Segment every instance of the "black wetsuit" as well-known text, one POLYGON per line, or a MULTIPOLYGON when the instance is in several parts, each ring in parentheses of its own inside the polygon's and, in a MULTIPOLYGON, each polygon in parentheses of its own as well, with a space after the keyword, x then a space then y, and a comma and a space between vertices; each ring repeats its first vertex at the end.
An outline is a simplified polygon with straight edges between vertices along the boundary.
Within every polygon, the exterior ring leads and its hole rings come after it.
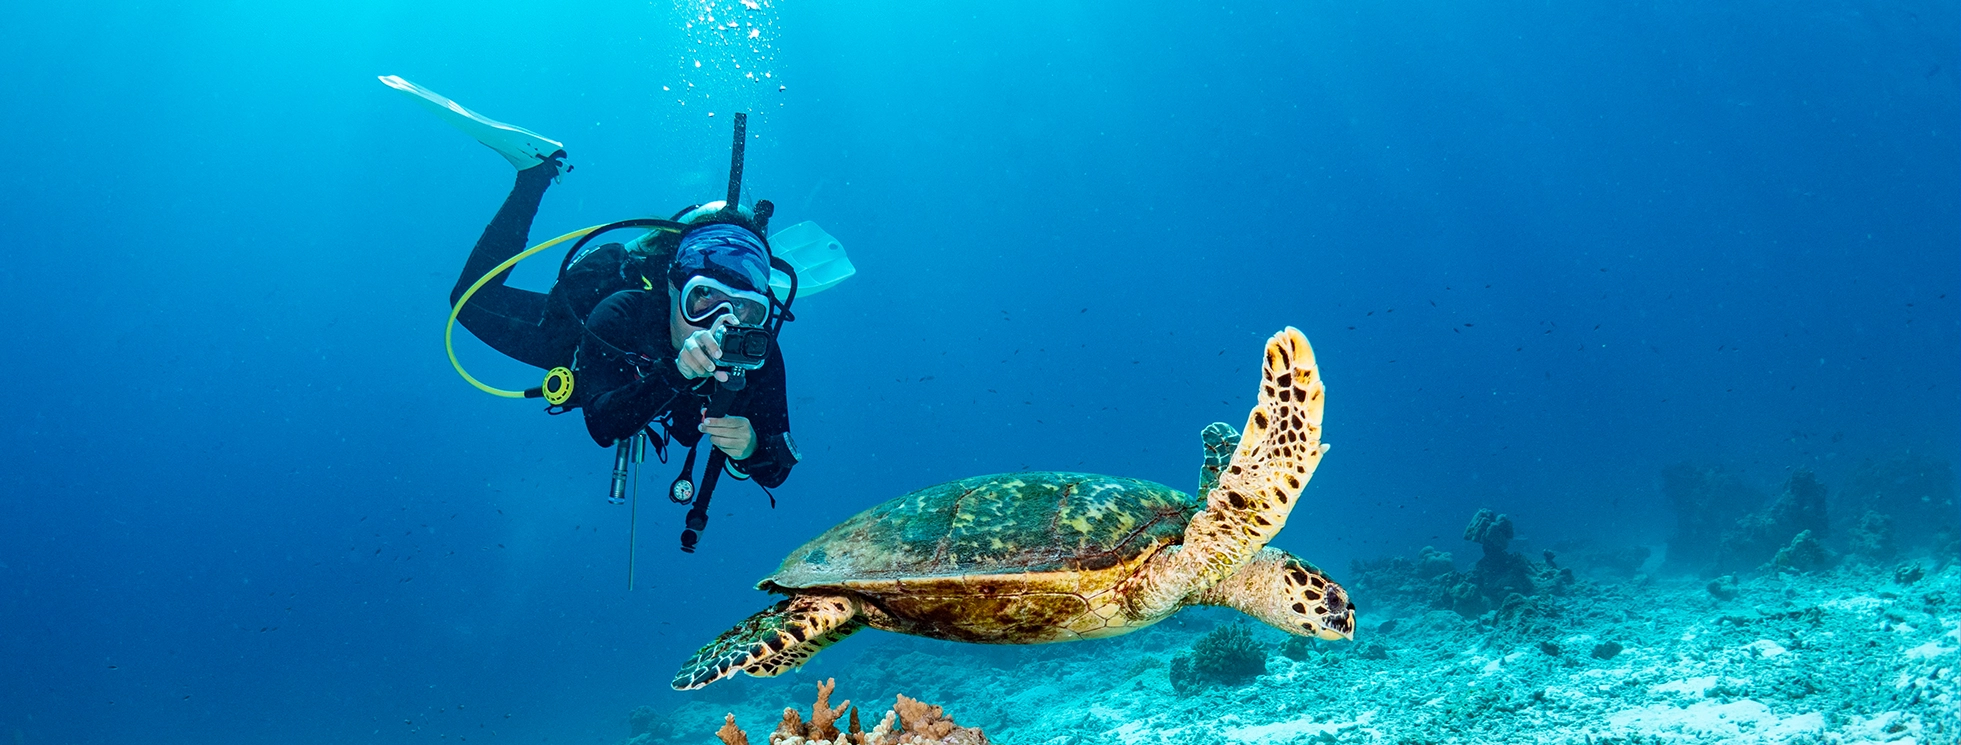
MULTIPOLYGON (((714 380, 688 380, 679 373, 669 335, 669 298, 667 288, 621 290, 599 300, 581 324, 564 298, 505 286, 508 270, 478 290, 458 316, 459 322, 488 345, 517 360, 545 369, 570 362, 575 376, 575 401, 583 409, 589 434, 602 446, 609 446, 651 423, 663 424, 675 441, 691 448, 703 437, 698 428, 714 380)), ((799 458, 789 431, 784 365, 780 351, 773 343, 763 368, 749 372, 747 386, 737 393, 728 415, 749 418, 757 443, 750 457, 730 464, 766 487, 784 482, 799 458)), ((451 305, 483 274, 523 250, 544 192, 558 172, 555 162, 520 171, 514 188, 476 244, 451 295, 451 305)))

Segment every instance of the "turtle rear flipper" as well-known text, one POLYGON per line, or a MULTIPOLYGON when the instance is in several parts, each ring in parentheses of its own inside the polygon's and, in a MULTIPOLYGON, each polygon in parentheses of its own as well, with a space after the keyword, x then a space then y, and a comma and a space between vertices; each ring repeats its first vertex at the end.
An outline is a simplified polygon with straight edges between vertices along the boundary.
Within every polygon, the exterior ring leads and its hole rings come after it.
POLYGON ((827 595, 797 595, 753 615, 697 651, 678 671, 670 685, 676 690, 694 690, 729 676, 740 670, 757 677, 770 677, 799 666, 819 651, 862 627, 857 619, 857 601, 847 597, 827 595))

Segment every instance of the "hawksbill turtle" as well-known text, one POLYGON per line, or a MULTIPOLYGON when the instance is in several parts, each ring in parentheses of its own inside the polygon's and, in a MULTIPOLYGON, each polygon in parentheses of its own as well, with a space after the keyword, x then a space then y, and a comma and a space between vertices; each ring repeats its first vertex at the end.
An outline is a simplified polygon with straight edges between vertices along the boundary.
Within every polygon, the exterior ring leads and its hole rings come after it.
POLYGON ((1157 623, 1188 604, 1232 607, 1293 635, 1352 640, 1355 611, 1344 589, 1306 561, 1266 544, 1282 529, 1328 446, 1320 442, 1324 388, 1306 337, 1290 326, 1267 341, 1259 398, 1242 435, 1223 422, 1202 431, 1206 455, 1199 483, 1204 502, 1168 487, 1144 480, 1081 473, 1027 472, 973 477, 914 491, 859 513, 798 548, 757 588, 788 597, 715 638, 685 663, 671 682, 677 691, 700 688, 739 671, 765 678, 799 667, 818 652, 864 627, 962 642, 1032 644, 1117 636, 1157 623))

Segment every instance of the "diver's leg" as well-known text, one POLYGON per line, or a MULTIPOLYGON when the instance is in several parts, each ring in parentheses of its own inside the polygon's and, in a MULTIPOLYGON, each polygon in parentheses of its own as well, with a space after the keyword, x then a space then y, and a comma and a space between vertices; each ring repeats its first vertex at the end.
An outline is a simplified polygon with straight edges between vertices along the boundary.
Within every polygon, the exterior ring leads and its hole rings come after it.
MULTIPOLYGON (((568 363, 566 342, 543 325, 548 294, 506 286, 508 269, 489 280, 470 296, 468 304, 458 311, 457 320, 483 342, 511 358, 543 369, 568 363)), ((475 245, 450 296, 453 308, 470 286, 501 263, 522 252, 544 193, 560 169, 557 160, 550 160, 518 172, 515 185, 475 245)))
MULTIPOLYGON (((544 194, 559 171, 559 160, 552 159, 518 172, 513 188, 476 243, 450 295, 450 305, 454 305, 468 288, 490 270, 523 250, 544 194)), ((481 301, 483 293, 494 287, 502 288, 509 274, 508 270, 487 283, 473 299, 473 303, 481 301)))

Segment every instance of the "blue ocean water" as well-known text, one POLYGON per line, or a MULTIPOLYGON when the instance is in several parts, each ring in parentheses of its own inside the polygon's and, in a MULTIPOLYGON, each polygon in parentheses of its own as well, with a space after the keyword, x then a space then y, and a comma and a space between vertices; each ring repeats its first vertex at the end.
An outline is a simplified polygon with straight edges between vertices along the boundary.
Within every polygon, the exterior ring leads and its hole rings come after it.
MULTIPOLYGON (((77 3, 0 9, 1 112, 13 158, 0 181, 0 311, 13 400, 0 445, 0 732, 16 742, 430 742, 493 729, 499 742, 615 742, 630 707, 676 703, 666 680, 694 648, 767 601, 749 587, 788 551, 841 518, 903 492, 956 477, 1022 469, 1087 470, 1193 487, 1201 426, 1246 417, 1264 338, 1290 324, 1313 340, 1327 379, 1329 456, 1279 545, 1327 567, 1449 543, 1481 505, 1511 513, 1539 546, 1566 539, 1660 546, 1673 524, 1658 474, 1678 461, 1718 464, 1769 490, 1800 466, 1831 483, 1866 458, 1961 455, 1961 95, 1955 3, 1762 2, 1281 4, 777 3, 762 5, 455 3, 77 3), (471 244, 510 186, 510 166, 374 80, 403 75, 490 115, 565 140, 576 169, 548 194, 532 240, 618 218, 662 215, 721 194, 731 113, 750 112, 747 195, 776 201, 779 225, 815 219, 848 246, 859 275, 800 306, 784 337, 795 431, 806 457, 771 508, 754 486, 725 483, 699 554, 674 549, 682 512, 655 498, 639 505, 638 587, 625 589, 628 511, 602 499, 610 461, 577 420, 478 393, 450 371, 440 343, 447 291, 471 244), (755 41, 705 30, 732 17, 755 41)), ((477 375, 510 388, 536 373, 464 338, 458 352, 477 375)), ((543 289, 548 258, 519 270, 517 284, 543 289)))

